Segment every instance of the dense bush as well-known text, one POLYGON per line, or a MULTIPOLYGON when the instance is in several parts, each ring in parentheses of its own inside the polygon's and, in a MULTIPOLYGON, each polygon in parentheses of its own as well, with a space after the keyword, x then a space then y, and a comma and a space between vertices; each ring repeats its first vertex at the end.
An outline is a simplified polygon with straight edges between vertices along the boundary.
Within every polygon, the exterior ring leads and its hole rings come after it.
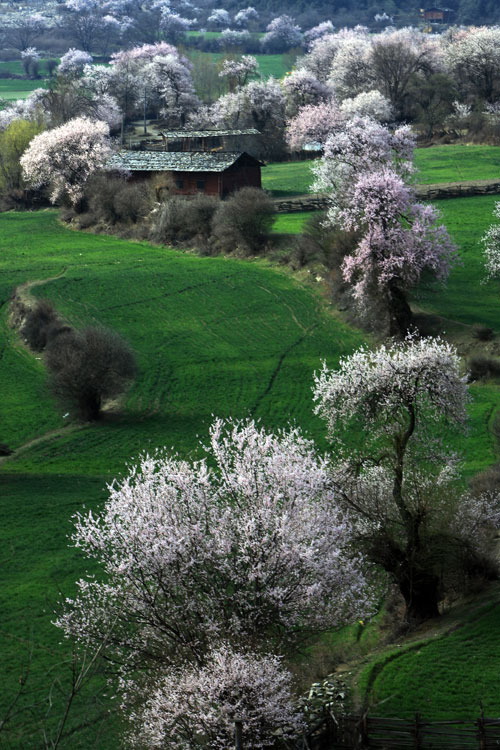
POLYGON ((70 330, 50 340, 46 349, 46 363, 49 370, 51 389, 62 405, 72 411, 76 411, 79 417, 86 420, 99 420, 102 403, 121 394, 134 378, 137 369, 133 352, 127 343, 115 332, 107 328, 89 327, 81 331, 70 330))
POLYGON ((216 247, 224 252, 230 252, 237 250, 247 255, 261 252, 267 241, 272 227, 275 211, 272 200, 261 190, 246 186, 220 203, 214 216, 212 224, 212 236, 216 247))

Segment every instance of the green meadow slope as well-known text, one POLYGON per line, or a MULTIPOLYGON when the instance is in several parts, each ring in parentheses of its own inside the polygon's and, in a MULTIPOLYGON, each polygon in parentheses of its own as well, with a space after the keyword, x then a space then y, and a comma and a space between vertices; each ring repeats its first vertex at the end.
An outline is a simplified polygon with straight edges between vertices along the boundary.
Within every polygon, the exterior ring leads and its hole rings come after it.
MULTIPOLYGON (((105 497, 105 483, 124 470, 132 457, 160 446, 173 446, 182 456, 193 455, 206 434, 212 415, 241 417, 254 416, 273 429, 295 420, 325 449, 323 425, 311 414, 311 375, 324 357, 331 366, 365 340, 364 335, 343 323, 313 280, 297 278, 262 261, 201 257, 151 245, 67 230, 58 223, 55 211, 0 215, 0 442, 6 442, 17 452, 0 464, 0 501, 2 505, 0 595, 3 680, 0 684, 0 703, 7 706, 18 688, 20 673, 32 648, 30 687, 32 694, 18 703, 24 710, 11 720, 8 741, 13 748, 37 748, 37 717, 44 713, 48 685, 69 651, 51 621, 59 590, 69 595, 89 564, 67 545, 71 515, 83 507, 99 509, 105 497), (99 425, 68 424, 48 395, 42 361, 28 352, 8 325, 8 301, 15 285, 44 280, 32 293, 52 300, 62 315, 74 326, 98 323, 111 326, 128 339, 138 355, 140 376, 119 407, 113 408, 99 425), (43 702, 35 711, 27 711, 27 705, 36 698, 43 702)), ((500 285, 496 282, 483 283, 479 238, 490 222, 495 196, 441 201, 442 216, 460 247, 463 265, 455 267, 446 288, 424 283, 414 297, 413 306, 438 323, 465 353, 473 348, 472 325, 488 325, 500 334, 500 285)), ((491 428, 498 406, 498 384, 488 383, 472 387, 471 422, 467 436, 453 436, 454 445, 463 455, 468 476, 498 459, 491 428)), ((406 687, 405 705, 394 687, 389 665, 381 667, 370 684, 384 700, 384 713, 397 713, 417 703, 426 690, 451 691, 450 679, 424 671, 406 687)), ((103 715, 107 704, 80 701, 72 716, 73 727, 90 721, 63 746, 83 749, 96 744, 94 718, 103 715)), ((454 688, 450 711, 471 715, 476 713, 476 695, 470 687, 454 688)), ((434 642, 453 668, 454 659, 463 659, 463 643, 443 636, 434 642)), ((105 750, 118 747, 116 718, 106 721, 97 745, 105 750)), ((482 696, 491 710, 498 699, 498 685, 492 679, 482 696)), ((492 641, 488 674, 500 673, 500 656, 492 641)), ((496 615, 486 613, 484 639, 496 615)), ((62 707, 56 696, 50 716, 56 716, 62 707)), ((471 684, 475 673, 463 670, 462 680, 471 684)), ((442 715, 444 704, 436 704, 436 715, 442 715)), ((495 354, 496 341, 488 345, 495 354)), ((419 658, 416 651, 405 658, 419 658)), ((433 703, 424 713, 431 716, 433 703)))

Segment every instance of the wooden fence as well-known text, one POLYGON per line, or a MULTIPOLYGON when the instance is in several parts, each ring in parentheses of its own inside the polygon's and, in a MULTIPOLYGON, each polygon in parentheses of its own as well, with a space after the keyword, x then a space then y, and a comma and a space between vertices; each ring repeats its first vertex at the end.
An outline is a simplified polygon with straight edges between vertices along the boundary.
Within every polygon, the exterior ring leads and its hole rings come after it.
POLYGON ((411 748, 417 750, 485 750, 500 749, 500 719, 490 719, 483 716, 470 720, 445 720, 427 721, 416 713, 413 719, 396 719, 362 716, 342 716, 335 719, 328 717, 302 740, 301 747, 305 750, 386 750, 411 748))

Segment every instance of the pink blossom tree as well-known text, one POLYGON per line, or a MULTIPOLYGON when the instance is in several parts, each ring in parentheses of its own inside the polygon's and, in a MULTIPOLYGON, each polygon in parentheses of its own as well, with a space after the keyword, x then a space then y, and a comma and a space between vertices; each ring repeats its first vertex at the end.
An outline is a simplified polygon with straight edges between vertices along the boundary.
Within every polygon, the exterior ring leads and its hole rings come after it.
POLYGON ((345 206, 338 214, 340 226, 346 231, 359 232, 360 238, 353 251, 344 258, 342 268, 344 279, 351 286, 353 297, 361 307, 368 306, 373 293, 382 302, 388 314, 390 335, 399 336, 406 334, 412 322, 411 310, 407 302, 408 291, 418 283, 423 272, 428 271, 442 283, 446 280, 455 257, 456 249, 444 226, 439 224, 439 214, 434 207, 416 202, 412 191, 392 169, 385 168, 377 172, 367 173, 358 179, 350 196, 350 204, 345 206))
POLYGON ((306 143, 315 141, 324 146, 330 135, 343 127, 345 118, 336 102, 332 99, 315 105, 304 106, 298 112, 287 124, 286 137, 289 147, 293 150, 300 150, 306 143))
POLYGON ((235 721, 241 722, 243 746, 261 749, 275 744, 277 732, 282 740, 293 740, 305 727, 296 707, 291 687, 291 676, 280 659, 275 656, 232 651, 230 645, 224 644, 209 653, 204 667, 186 667, 168 673, 157 682, 142 711, 132 717, 136 726, 131 738, 141 747, 145 744, 151 748, 185 747, 212 750, 225 750, 234 742, 235 721))
POLYGON ((101 514, 76 514, 73 542, 87 556, 100 561, 105 577, 79 580, 77 598, 67 600, 56 624, 81 642, 97 640, 113 623, 113 637, 108 656, 130 670, 140 666, 147 671, 175 666, 184 661, 203 665, 208 650, 225 639, 235 648, 266 649, 279 653, 295 649, 307 634, 329 628, 369 610, 370 593, 361 570, 361 561, 349 552, 350 526, 345 512, 338 512, 325 459, 316 457, 313 446, 296 428, 271 435, 251 422, 238 423, 216 420, 211 427, 206 457, 192 464, 170 456, 143 457, 126 478, 109 485, 109 497, 101 514))
POLYGON ((50 198, 53 203, 65 196, 75 205, 82 199, 84 186, 91 174, 102 167, 111 154, 109 139, 109 126, 105 123, 82 117, 73 119, 61 126, 35 136, 20 160, 26 182, 33 187, 50 186, 50 198))
POLYGON ((405 601, 408 620, 415 621, 437 616, 440 593, 440 577, 488 556, 488 527, 498 527, 500 520, 500 499, 496 494, 475 496, 463 490, 458 474, 456 457, 443 447, 442 438, 446 431, 465 427, 468 395, 465 375, 461 374, 460 359, 452 346, 439 339, 410 339, 372 351, 363 348, 340 361, 338 370, 323 369, 315 375, 314 392, 316 411, 325 421, 337 458, 332 470, 334 485, 340 501, 355 518, 355 545, 374 563, 382 567, 397 585, 405 601), (364 435, 361 443, 356 439, 359 434, 364 435))
POLYGON ((324 154, 322 159, 314 168, 316 179, 313 189, 328 193, 330 199, 329 216, 331 223, 335 223, 337 212, 351 200, 351 192, 357 177, 364 173, 376 171, 385 167, 393 168, 405 179, 414 173, 413 158, 415 138, 410 128, 404 125, 393 132, 369 117, 354 117, 347 120, 342 113, 339 125, 331 131, 324 143, 324 154))
POLYGON ((438 223, 438 213, 432 206, 419 204, 412 189, 404 183, 413 170, 412 158, 414 138, 406 126, 392 133, 381 125, 366 118, 355 118, 329 137, 325 144, 323 160, 313 168, 317 178, 312 188, 327 190, 329 195, 328 223, 356 236, 352 250, 345 255, 341 268, 344 280, 348 283, 353 297, 360 309, 366 311, 374 302, 382 306, 382 312, 387 316, 389 333, 396 336, 405 335, 412 321, 411 310, 407 302, 408 290, 417 284, 423 271, 429 271, 441 282, 445 281, 455 257, 455 248, 445 228, 438 223))

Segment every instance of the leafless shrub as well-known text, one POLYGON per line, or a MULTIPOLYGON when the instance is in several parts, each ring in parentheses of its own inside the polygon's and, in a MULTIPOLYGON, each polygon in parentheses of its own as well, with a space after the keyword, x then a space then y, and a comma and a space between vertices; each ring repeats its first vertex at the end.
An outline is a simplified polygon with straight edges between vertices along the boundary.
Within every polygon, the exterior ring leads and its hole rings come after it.
POLYGON ((134 378, 137 370, 135 359, 131 348, 118 334, 108 328, 88 327, 80 332, 72 330, 62 333, 50 341, 46 350, 46 363, 50 373, 50 383, 52 391, 65 408, 78 414, 80 418, 91 421, 99 419, 101 412, 101 407, 104 402, 121 394, 134 378))
POLYGON ((221 202, 214 216, 212 224, 212 234, 216 246, 224 252, 231 252, 237 250, 247 255, 261 252, 267 242, 274 218, 275 213, 272 201, 263 191, 256 188, 245 187, 221 202))

